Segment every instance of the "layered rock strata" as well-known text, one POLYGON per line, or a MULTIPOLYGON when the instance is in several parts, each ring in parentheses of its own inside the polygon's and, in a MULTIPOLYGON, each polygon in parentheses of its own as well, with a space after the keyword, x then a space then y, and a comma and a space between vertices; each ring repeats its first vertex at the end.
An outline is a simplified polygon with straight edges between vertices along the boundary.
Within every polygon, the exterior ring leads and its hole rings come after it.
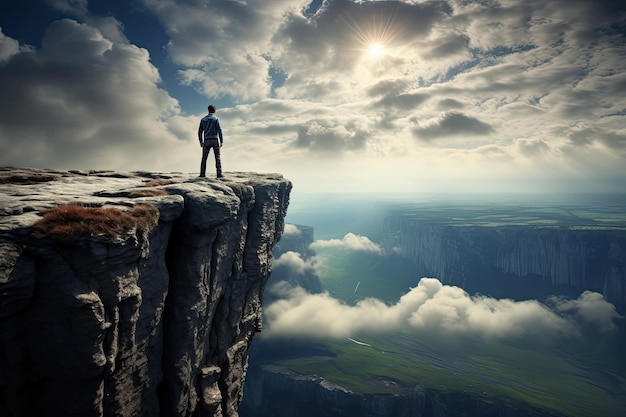
POLYGON ((221 181, 177 173, 60 171, 4 168, 0 170, 0 416, 62 415, 67 416, 237 416, 247 365, 247 352, 254 334, 260 330, 262 293, 271 269, 273 248, 282 232, 292 183, 277 174, 230 173, 221 181))

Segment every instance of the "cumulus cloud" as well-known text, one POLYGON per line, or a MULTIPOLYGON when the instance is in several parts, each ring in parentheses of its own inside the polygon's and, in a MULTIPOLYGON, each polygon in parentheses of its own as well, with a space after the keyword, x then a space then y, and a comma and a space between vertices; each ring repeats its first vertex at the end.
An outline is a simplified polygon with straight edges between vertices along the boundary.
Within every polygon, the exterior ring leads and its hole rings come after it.
POLYGON ((304 0, 259 0, 252 5, 245 2, 232 1, 202 2, 195 1, 182 3, 174 0, 142 0, 145 6, 154 12, 161 21, 170 38, 167 49, 172 59, 184 67, 180 71, 180 77, 184 84, 191 86, 210 97, 230 96, 237 101, 257 100, 267 97, 270 93, 272 83, 269 76, 271 64, 268 57, 275 46, 272 42, 272 37, 282 23, 283 15, 296 11, 301 12, 309 3, 304 0))
POLYGON ((88 13, 88 0, 46 0, 46 2, 53 8, 60 11, 74 14, 83 15, 88 13))
POLYGON ((350 337, 360 333, 384 334, 399 331, 416 332, 424 335, 441 336, 469 336, 500 339, 531 337, 549 340, 565 337, 581 337, 581 325, 592 323, 605 331, 613 329, 613 320, 618 318, 612 305, 604 300, 600 294, 587 292, 577 299, 569 301, 553 300, 553 308, 536 301, 515 301, 508 299, 496 299, 488 297, 471 296, 459 287, 444 285, 435 278, 422 278, 417 286, 404 295, 393 306, 372 298, 362 300, 353 305, 348 305, 332 297, 329 293, 309 294, 301 288, 280 284, 273 289, 283 297, 263 310, 268 323, 266 337, 326 337, 337 338, 350 337))
POLYGON ((166 167, 160 161, 166 156, 175 162, 180 140, 170 129, 168 123, 176 123, 179 112, 178 102, 159 86, 161 79, 158 71, 151 63, 146 50, 127 43, 109 39, 98 28, 69 19, 53 22, 46 30, 39 49, 22 47, 12 52, 0 67, 0 89, 11 99, 0 102, 0 145, 3 150, 0 163, 51 168, 74 168, 145 169, 149 167, 166 167))
POLYGON ((273 269, 283 268, 287 268, 290 273, 302 275, 308 272, 315 273, 315 267, 316 257, 311 257, 304 260, 300 253, 292 251, 288 251, 283 254, 273 262, 273 269))
POLYGON ((605 301, 602 295, 598 293, 589 291, 584 291, 578 299, 570 300, 559 298, 550 299, 556 311, 572 315, 578 319, 591 325, 603 331, 610 331, 616 328, 613 320, 623 318, 618 313, 613 305, 605 301))
POLYGON ((293 224, 287 223, 284 227, 283 235, 290 236, 297 236, 301 235, 301 231, 297 226, 293 224))
POLYGON ((4 61, 8 59, 19 51, 20 46, 17 40, 11 38, 2 33, 2 28, 0 28, 0 62, 4 61))
POLYGON ((365 236, 362 236, 351 233, 347 233, 342 239, 317 240, 310 244, 310 248, 312 249, 337 248, 354 251, 370 252, 382 255, 383 251, 381 247, 365 236))

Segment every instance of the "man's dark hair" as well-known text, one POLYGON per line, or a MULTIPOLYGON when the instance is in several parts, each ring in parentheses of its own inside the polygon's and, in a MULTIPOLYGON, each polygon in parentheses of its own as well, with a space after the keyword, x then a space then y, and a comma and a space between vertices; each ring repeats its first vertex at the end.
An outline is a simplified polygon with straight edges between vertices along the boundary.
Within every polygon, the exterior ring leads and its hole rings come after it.
POLYGON ((208 108, 209 113, 215 113, 216 111, 216 107, 213 105, 209 105, 208 108))

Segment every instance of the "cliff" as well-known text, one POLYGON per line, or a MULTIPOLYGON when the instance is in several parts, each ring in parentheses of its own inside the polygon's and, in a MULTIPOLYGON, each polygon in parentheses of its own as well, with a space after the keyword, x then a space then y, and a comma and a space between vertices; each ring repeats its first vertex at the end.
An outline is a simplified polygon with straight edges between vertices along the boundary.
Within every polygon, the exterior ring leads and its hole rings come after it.
POLYGON ((606 299, 622 309, 626 306, 626 231, 621 228, 587 229, 520 226, 458 226, 422 221, 399 215, 388 218, 385 225, 387 238, 386 247, 389 252, 397 251, 403 258, 413 261, 418 276, 435 276, 443 282, 464 287, 471 292, 489 293, 501 297, 524 298, 529 297, 540 298, 550 294, 579 295, 584 289, 603 293, 606 299))
POLYGON ((321 416, 348 417, 358 416, 373 417, 403 417, 470 416, 493 417, 559 417, 561 414, 518 404, 514 405, 485 394, 483 398, 477 398, 461 393, 437 391, 418 386, 403 389, 391 394, 378 394, 360 395, 317 375, 300 375, 278 366, 266 365, 246 383, 252 394, 247 396, 242 415, 284 417, 314 417, 321 416))
POLYGON ((247 352, 254 334, 260 330, 262 293, 271 269, 273 248, 282 233, 292 183, 280 176, 245 173, 230 174, 222 181, 182 174, 61 171, 3 168, 0 172, 0 416, 62 415, 67 416, 237 416, 247 365, 247 352))

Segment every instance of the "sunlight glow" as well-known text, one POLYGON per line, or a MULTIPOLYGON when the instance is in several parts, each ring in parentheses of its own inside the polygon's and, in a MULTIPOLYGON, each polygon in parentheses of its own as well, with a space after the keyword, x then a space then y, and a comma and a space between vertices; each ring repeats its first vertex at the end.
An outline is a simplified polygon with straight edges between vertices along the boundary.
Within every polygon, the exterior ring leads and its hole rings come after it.
POLYGON ((377 43, 374 43, 369 46, 368 51, 368 55, 372 58, 377 58, 383 55, 384 53, 384 48, 381 44, 377 43))
POLYGON ((357 21, 349 16, 340 16, 344 23, 348 26, 355 36, 352 48, 361 52, 366 57, 373 59, 379 59, 388 54, 400 38, 401 28, 394 24, 394 13, 388 16, 372 15, 369 20, 363 20, 357 21))

